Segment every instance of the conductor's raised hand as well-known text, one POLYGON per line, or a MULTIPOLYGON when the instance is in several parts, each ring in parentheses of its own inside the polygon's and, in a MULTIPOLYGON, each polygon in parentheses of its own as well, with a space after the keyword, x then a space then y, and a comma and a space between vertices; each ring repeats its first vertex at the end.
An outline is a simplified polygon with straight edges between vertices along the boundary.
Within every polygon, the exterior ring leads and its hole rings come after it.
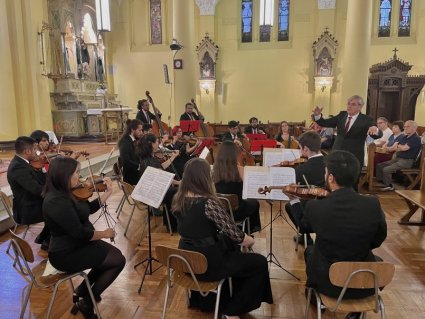
POLYGON ((315 108, 313 110, 313 114, 316 116, 318 116, 322 114, 323 108, 324 107, 315 106, 315 108))

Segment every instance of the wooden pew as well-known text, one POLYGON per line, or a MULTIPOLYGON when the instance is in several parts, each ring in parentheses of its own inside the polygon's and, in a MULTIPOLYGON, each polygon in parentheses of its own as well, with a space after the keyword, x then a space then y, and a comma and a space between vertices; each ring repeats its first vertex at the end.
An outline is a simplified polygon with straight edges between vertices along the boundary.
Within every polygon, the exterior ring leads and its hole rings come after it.
POLYGON ((425 155, 425 145, 422 145, 420 154, 419 167, 420 168, 417 168, 401 169, 400 172, 406 176, 410 182, 408 188, 407 186, 408 191, 413 189, 421 182, 422 172, 421 168, 423 168, 424 161, 425 155))
POLYGON ((402 225, 425 226, 425 182, 424 184, 425 176, 424 161, 421 161, 420 178, 421 183, 420 190, 396 190, 395 192, 401 196, 406 202, 410 210, 402 216, 398 223, 402 225), (420 221, 410 221, 410 218, 418 211, 421 215, 420 221))
POLYGON ((373 187, 374 169, 374 159, 375 155, 376 145, 375 143, 371 143, 368 145, 367 152, 367 165, 362 168, 359 181, 358 186, 359 189, 367 184, 366 188, 368 191, 372 191, 373 187))

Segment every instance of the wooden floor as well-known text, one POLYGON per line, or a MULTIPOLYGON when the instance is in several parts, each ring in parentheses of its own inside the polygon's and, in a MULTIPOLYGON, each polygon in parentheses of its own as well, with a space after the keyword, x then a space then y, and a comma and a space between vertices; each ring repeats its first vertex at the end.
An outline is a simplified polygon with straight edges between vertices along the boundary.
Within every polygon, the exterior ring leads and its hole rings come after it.
MULTIPOLYGON (((387 218, 388 228, 388 236, 382 247, 374 251, 377 255, 396 265, 395 279, 382 292, 387 312, 387 318, 402 319, 425 318, 425 247, 424 228, 398 225, 396 221, 407 207, 401 198, 392 192, 379 196, 387 218)), ((127 258, 127 265, 114 284, 105 291, 99 305, 103 318, 160 318, 166 283, 164 267, 147 277, 140 296, 137 291, 144 268, 140 267, 136 270, 132 267, 147 256, 147 242, 145 238, 140 247, 135 244, 139 238, 144 213, 135 213, 127 239, 123 234, 130 210, 127 204, 118 221, 116 229, 118 234, 116 244, 127 258)), ((280 218, 273 223, 273 252, 286 270, 302 279, 298 281, 276 266, 271 267, 271 279, 275 305, 266 305, 242 318, 303 318, 305 303, 304 291, 305 271, 302 247, 297 254, 294 250, 293 231, 286 221, 280 218)), ((0 276, 2 283, 0 289, 0 318, 18 318, 22 289, 26 283, 12 266, 12 259, 5 254, 9 236, 5 233, 0 238, 0 276)), ((213 314, 200 312, 186 308, 185 295, 181 289, 175 288, 171 294, 167 318, 213 318, 213 314)), ((43 318, 50 295, 49 291, 36 290, 31 294, 30 303, 25 318, 43 318)), ((61 289, 54 307, 54 318, 83 318, 79 313, 76 317, 69 313, 71 306, 71 286, 66 284, 61 289)), ((177 245, 178 235, 170 236, 163 226, 154 227, 153 246, 158 244, 177 245)), ((269 246, 269 228, 255 235, 255 251, 267 255, 269 246)), ((32 242, 41 228, 41 224, 30 227, 27 238, 37 253, 39 246, 32 242)), ((121 195, 117 187, 109 203, 109 210, 113 217, 121 195)), ((270 221, 270 210, 267 204, 261 203, 263 226, 270 221)), ((322 318, 344 318, 343 314, 335 315, 325 312, 322 318)), ((367 318, 379 318, 378 315, 371 313, 367 318)), ((95 226, 102 230, 101 219, 95 226)), ((277 212, 279 205, 275 204, 273 215, 277 212)), ((157 224, 161 225, 161 220, 157 217, 157 224)), ((42 258, 37 256, 38 262, 42 258)))

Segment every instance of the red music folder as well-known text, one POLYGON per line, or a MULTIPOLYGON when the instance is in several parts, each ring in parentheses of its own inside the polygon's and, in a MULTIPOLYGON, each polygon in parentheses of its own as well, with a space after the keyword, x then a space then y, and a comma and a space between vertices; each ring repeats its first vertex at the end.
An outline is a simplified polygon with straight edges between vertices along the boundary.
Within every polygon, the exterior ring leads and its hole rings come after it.
POLYGON ((275 148, 277 143, 277 141, 275 140, 267 139, 265 140, 252 140, 251 143, 251 147, 250 151, 253 152, 257 152, 262 150, 262 148, 275 148))
POLYGON ((181 120, 180 122, 180 126, 181 128, 183 133, 194 132, 198 131, 198 130, 200 126, 200 120, 181 120))
POLYGON ((251 141, 256 140, 267 140, 267 134, 245 134, 251 141))

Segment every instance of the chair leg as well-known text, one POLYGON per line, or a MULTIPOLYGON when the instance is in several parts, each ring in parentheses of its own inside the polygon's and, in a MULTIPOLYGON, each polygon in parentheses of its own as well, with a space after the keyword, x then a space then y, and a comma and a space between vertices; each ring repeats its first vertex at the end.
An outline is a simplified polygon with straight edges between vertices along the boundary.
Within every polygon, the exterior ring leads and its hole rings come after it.
POLYGON ((117 218, 118 220, 120 215, 122 211, 122 210, 125 200, 125 196, 124 193, 120 201, 118 206, 117 207, 115 213, 117 214, 117 218))
POLYGON ((379 307, 381 319, 386 319, 385 308, 384 303, 381 297, 381 296, 378 295, 379 307))
POLYGON ((367 312, 363 312, 361 316, 361 319, 366 319, 367 315, 367 312))
POLYGON ((25 295, 21 308, 20 319, 23 319, 25 314, 26 309, 30 295, 32 290, 33 284, 33 282, 30 282, 32 283, 26 286, 25 285, 23 292, 26 290, 27 290, 27 293, 25 295))
POLYGON ((55 298, 56 297, 59 285, 63 282, 63 280, 59 280, 56 284, 53 291, 49 304, 47 312, 46 319, 49 319, 50 317, 54 302, 55 298))
POLYGON ((169 215, 168 208, 164 205, 166 215, 169 231, 171 237, 173 234, 171 224, 169 215))
MULTIPOLYGON (((12 241, 10 240, 7 248, 6 253, 7 254, 11 257, 13 256, 10 254, 9 253, 10 248, 12 243, 12 241)), ((16 233, 16 231, 18 227, 18 226, 16 223, 15 226, 13 230, 14 233, 16 233)))
POLYGON ((311 295, 312 291, 311 288, 307 288, 308 290, 306 303, 305 318, 306 319, 310 318, 309 317, 310 311, 310 307, 311 295))
POLYGON ((230 277, 228 278, 229 284, 229 289, 230 297, 234 296, 233 295, 233 288, 232 277, 230 277))
POLYGON ((101 315, 98 308, 97 303, 93 294, 90 283, 87 276, 83 271, 81 274, 81 275, 84 279, 86 285, 91 299, 93 304, 94 310, 97 315, 98 319, 101 319, 101 315))
POLYGON ((224 284, 224 279, 219 285, 217 289, 217 293, 216 300, 215 308, 214 319, 218 319, 219 306, 221 293, 223 282, 224 284))
POLYGON ((128 221, 126 227, 124 234, 124 236, 126 236, 131 220, 134 213, 134 211, 136 207, 135 205, 134 205, 132 210, 128 221))
POLYGON ((167 281, 167 285, 164 301, 162 316, 162 319, 165 319, 166 317, 166 309, 168 300, 169 292, 170 286, 169 288, 169 284, 167 281))
POLYGON ((321 301, 320 297, 316 291, 314 290, 313 290, 315 294, 316 298, 317 319, 321 319, 321 301))

